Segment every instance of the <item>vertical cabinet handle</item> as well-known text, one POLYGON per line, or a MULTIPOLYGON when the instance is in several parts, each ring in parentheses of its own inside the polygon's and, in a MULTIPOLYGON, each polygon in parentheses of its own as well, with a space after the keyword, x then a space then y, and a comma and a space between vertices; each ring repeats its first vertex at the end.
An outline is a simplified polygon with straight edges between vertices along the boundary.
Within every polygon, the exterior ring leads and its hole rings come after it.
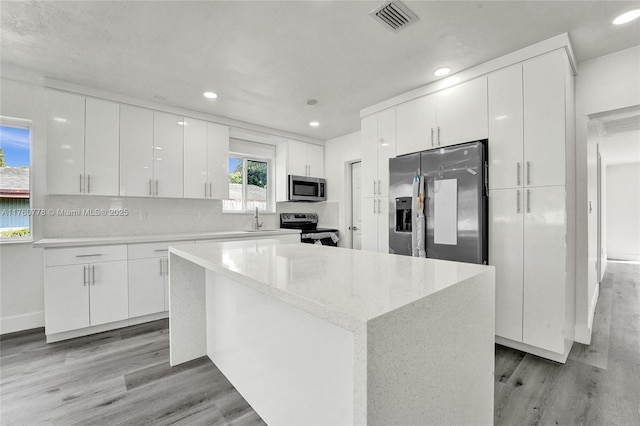
POLYGON ((83 286, 86 286, 88 281, 87 274, 88 270, 88 266, 84 265, 83 268, 83 286))
POLYGON ((148 184, 148 195, 151 196, 152 194, 152 181, 153 180, 149 179, 148 184))
POLYGON ((381 182, 382 181, 378 180, 378 195, 381 195, 381 182))
POLYGON ((526 163, 526 177, 527 185, 529 185, 531 184, 530 177, 530 163, 528 160, 526 163))
POLYGON ((530 199, 530 191, 531 190, 527 189, 527 201, 526 199, 527 207, 527 213, 529 213, 531 212, 530 205, 531 204, 530 199))
POLYGON ((163 258, 159 258, 160 268, 160 276, 163 276, 164 275, 163 270, 163 258))
POLYGON ((378 201, 378 212, 380 215, 381 211, 381 199, 376 200, 378 201))
POLYGON ((440 140, 440 128, 441 127, 437 126, 437 146, 440 146, 441 141, 440 140))
POLYGON ((87 193, 90 193, 90 185, 91 181, 89 173, 87 176, 87 193))
POLYGON ((158 188, 158 179, 156 179, 155 182, 155 194, 157 197, 159 193, 158 188))
POLYGON ((164 259, 165 263, 165 275, 168 275, 169 274, 169 270, 168 257, 164 259))
POLYGON ((520 197, 521 195, 520 190, 517 190, 517 213, 519 213, 521 212, 520 197))
POLYGON ((373 195, 377 194, 376 193, 376 180, 373 180, 373 195))
POLYGON ((204 197, 207 198, 207 184, 205 181, 204 186, 204 197))
POLYGON ((520 162, 517 162, 517 185, 519 186, 521 181, 520 176, 521 169, 521 165, 520 162))
POLYGON ((209 186, 209 198, 212 198, 212 184, 210 181, 209 186))
POLYGON ((431 146, 434 147, 434 130, 432 126, 431 129, 431 146))
POLYGON ((81 173, 79 176, 79 192, 82 193, 83 191, 83 176, 81 173))
POLYGON ((374 200, 376 199, 372 200, 373 206, 373 212, 374 214, 378 213, 376 211, 376 200, 374 200))

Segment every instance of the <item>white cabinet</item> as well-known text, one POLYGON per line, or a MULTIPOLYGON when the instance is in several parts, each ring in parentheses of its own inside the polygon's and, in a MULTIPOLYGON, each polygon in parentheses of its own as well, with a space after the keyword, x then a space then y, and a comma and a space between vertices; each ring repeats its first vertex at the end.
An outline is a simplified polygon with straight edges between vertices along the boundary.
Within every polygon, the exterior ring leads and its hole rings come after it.
POLYGON ((68 249, 46 249, 45 256, 45 325, 47 335, 128 319, 128 296, 126 246, 96 247, 83 247, 68 249))
POLYGON ((397 120, 397 155, 401 155, 433 148, 488 138, 487 111, 487 80, 485 76, 476 79, 454 86, 431 95, 426 96, 401 104, 396 108, 397 120))
POLYGON ((565 185, 565 180, 566 96, 565 77, 566 59, 562 50, 558 50, 523 63, 492 73, 489 77, 489 165, 490 189, 513 188, 523 186, 538 186, 565 185))
POLYGON ((396 122, 395 109, 389 109, 374 115, 362 118, 361 134, 362 150, 362 193, 361 206, 362 228, 361 235, 362 249, 388 253, 388 226, 389 216, 388 211, 389 159, 395 156, 395 138, 396 122))
POLYGON ((523 189, 503 189, 490 191, 490 216, 489 261, 496 269, 496 335, 540 348, 560 353, 564 352, 565 290, 565 266, 566 256, 565 239, 566 231, 565 194, 563 185, 523 189))
POLYGON ((228 165, 229 131, 228 127, 194 119, 184 118, 184 198, 201 198, 228 199, 228 165))
POLYGON ((288 175, 307 176, 318 178, 324 178, 324 146, 292 140, 289 140, 276 145, 276 201, 288 201, 287 187, 288 183, 288 175))
POLYGON ((119 134, 119 105, 115 103, 51 90, 48 94, 47 178, 47 192, 53 194, 118 195, 118 171, 119 165, 118 156, 119 134))
POLYGON ((120 196, 152 196, 153 162, 153 111, 128 105, 121 105, 120 110, 120 196))
POLYGON ((85 194, 118 196, 119 190, 119 116, 120 107, 117 103, 91 98, 86 98, 85 150, 84 167, 85 179, 84 186, 85 194))
POLYGON ((184 118, 176 115, 155 111, 153 111, 153 187, 152 192, 154 196, 179 198, 183 197, 183 162, 184 118))

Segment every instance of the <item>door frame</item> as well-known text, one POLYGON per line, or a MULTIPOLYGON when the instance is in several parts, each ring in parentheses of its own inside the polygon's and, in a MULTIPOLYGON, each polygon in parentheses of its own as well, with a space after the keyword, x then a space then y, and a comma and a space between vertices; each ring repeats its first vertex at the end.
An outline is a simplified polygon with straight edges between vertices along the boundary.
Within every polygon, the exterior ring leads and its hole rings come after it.
POLYGON ((353 165, 357 163, 361 163, 362 159, 358 159, 354 160, 345 161, 345 183, 346 187, 345 196, 345 233, 344 238, 345 242, 344 247, 353 249, 353 232, 352 228, 353 220, 353 190, 352 173, 353 165))

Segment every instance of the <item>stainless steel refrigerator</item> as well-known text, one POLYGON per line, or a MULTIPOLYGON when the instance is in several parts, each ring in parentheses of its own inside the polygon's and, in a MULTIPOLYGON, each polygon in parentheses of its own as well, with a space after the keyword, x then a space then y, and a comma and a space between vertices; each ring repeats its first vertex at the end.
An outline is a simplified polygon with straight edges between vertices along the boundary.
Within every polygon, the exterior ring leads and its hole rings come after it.
POLYGON ((413 196, 414 181, 417 175, 424 177, 424 203, 425 229, 423 229, 426 246, 426 257, 440 259, 482 264, 488 264, 487 140, 482 140, 410 154, 390 159, 389 164, 390 175, 389 192, 390 211, 389 248, 390 253, 412 256, 416 239, 416 217, 420 214, 413 196))

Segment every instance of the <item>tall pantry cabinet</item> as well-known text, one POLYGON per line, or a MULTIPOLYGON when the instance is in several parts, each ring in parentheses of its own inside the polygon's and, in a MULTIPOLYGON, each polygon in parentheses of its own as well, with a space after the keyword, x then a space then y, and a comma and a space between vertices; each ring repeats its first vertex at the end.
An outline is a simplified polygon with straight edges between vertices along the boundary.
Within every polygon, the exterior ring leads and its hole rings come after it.
POLYGON ((573 78, 565 50, 560 49, 490 74, 488 90, 489 126, 489 262, 496 267, 496 333, 499 343, 517 347, 521 344, 552 352, 538 354, 564 361, 568 347, 574 338, 574 294, 573 277, 574 257, 570 224, 574 220, 572 195, 574 150, 573 127, 573 78))

